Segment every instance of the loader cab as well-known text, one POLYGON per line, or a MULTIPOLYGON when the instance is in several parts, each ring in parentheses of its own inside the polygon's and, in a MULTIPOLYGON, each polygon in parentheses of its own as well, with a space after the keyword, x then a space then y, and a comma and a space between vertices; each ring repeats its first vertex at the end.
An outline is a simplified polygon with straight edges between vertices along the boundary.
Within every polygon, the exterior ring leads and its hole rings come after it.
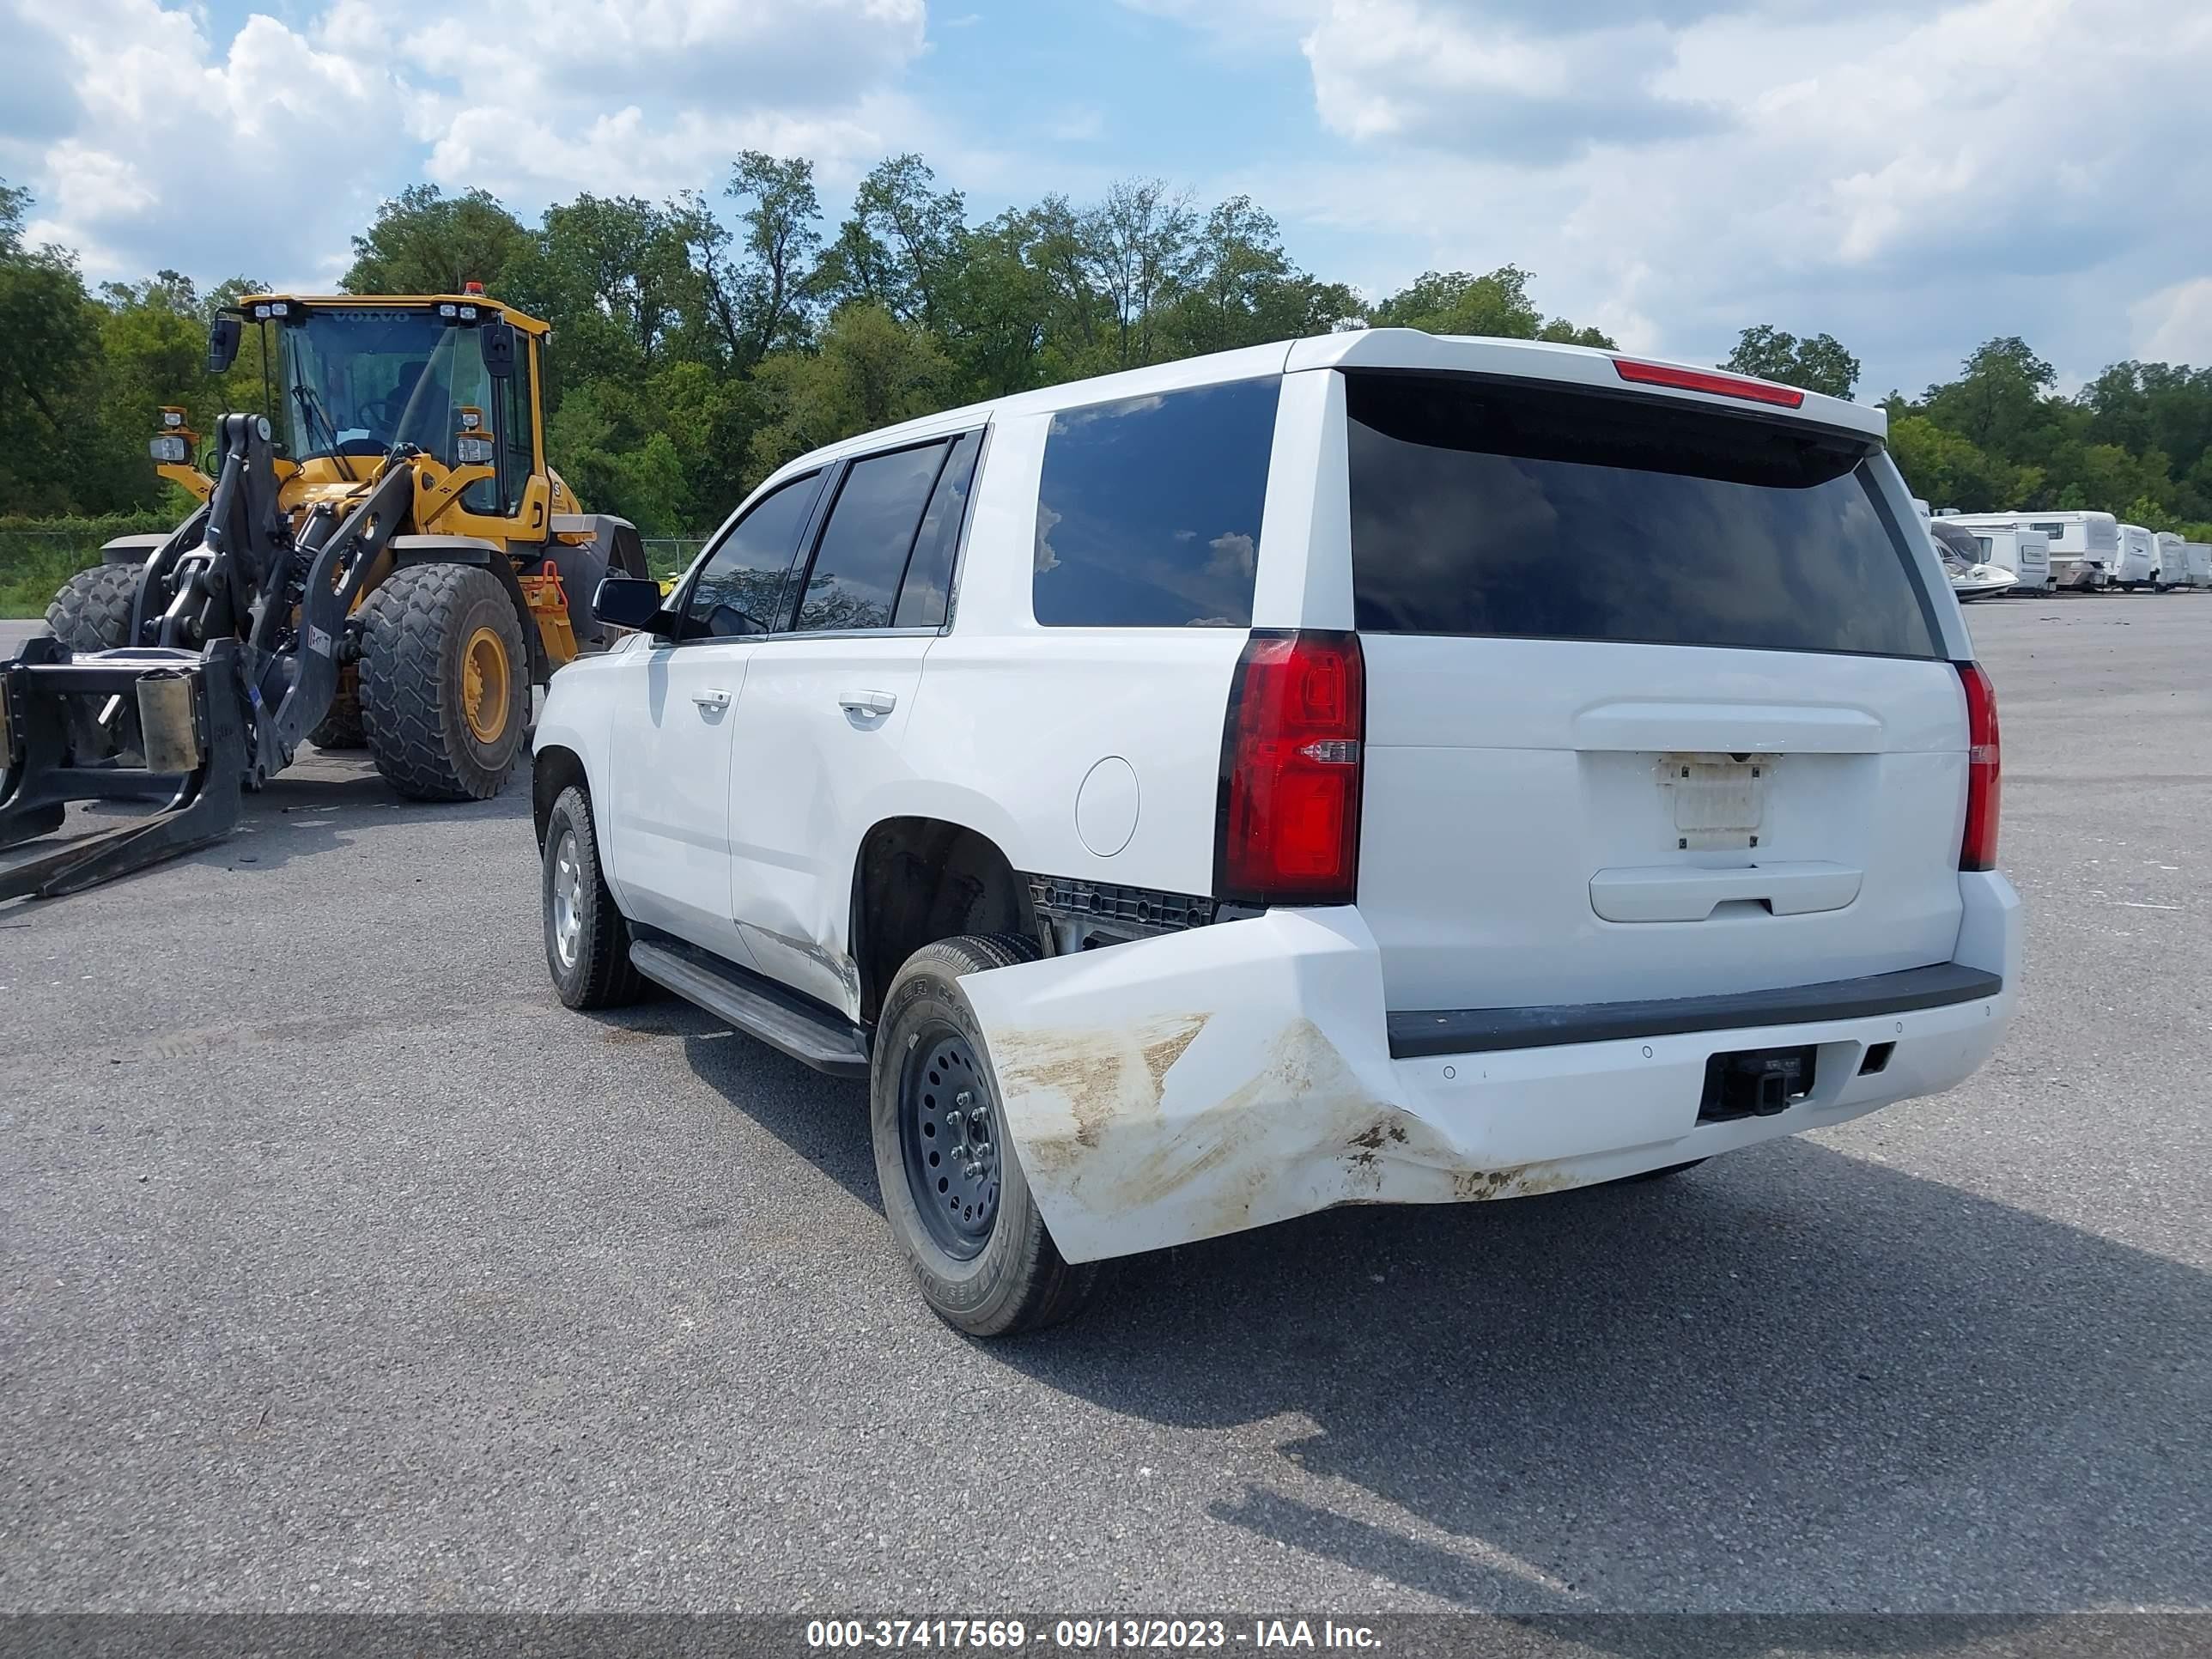
POLYGON ((275 364, 286 453, 310 483, 343 483, 362 477, 397 446, 410 446, 443 467, 491 463, 495 475, 467 486, 455 513, 500 523, 478 526, 479 534, 544 536, 550 508, 538 420, 538 351, 544 325, 512 316, 477 295, 401 300, 249 301, 246 314, 279 331, 269 359, 275 364), (489 332, 497 327, 511 334, 513 351, 485 350, 489 332), (488 450, 468 432, 491 441, 488 450))

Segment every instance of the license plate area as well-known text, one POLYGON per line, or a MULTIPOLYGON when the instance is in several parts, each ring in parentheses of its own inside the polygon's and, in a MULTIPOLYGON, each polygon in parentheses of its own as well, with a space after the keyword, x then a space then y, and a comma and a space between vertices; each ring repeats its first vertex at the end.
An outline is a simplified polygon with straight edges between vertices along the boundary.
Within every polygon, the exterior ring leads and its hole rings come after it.
POLYGON ((1671 753, 1660 756, 1656 771, 1677 851, 1753 849, 1759 847, 1767 785, 1777 760, 1772 755, 1735 756, 1708 753, 1671 753))
POLYGON ((1716 1054, 1708 1058, 1698 1121, 1710 1122, 1778 1115, 1809 1096, 1815 1084, 1816 1048, 1806 1046, 1716 1054))

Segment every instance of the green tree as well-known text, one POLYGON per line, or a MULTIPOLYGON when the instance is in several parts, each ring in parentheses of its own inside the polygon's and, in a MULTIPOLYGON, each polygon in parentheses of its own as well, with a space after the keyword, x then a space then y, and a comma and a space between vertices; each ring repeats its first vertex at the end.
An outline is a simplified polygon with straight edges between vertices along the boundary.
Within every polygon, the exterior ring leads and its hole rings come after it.
POLYGON ((1862 371, 1861 364, 1833 336, 1823 333, 1803 340, 1766 324, 1743 330, 1735 350, 1721 366, 1730 372, 1753 376, 1841 399, 1851 398, 1862 371))
POLYGON ((883 307, 866 301, 847 305, 831 317, 817 354, 782 353, 764 360, 755 374, 765 422, 751 438, 750 456, 755 480, 805 451, 856 434, 945 408, 956 376, 953 365, 933 335, 903 326, 883 307))
POLYGON ((690 201, 685 228, 708 313, 730 364, 746 368, 776 349, 803 343, 810 302, 818 281, 816 265, 821 244, 820 207, 810 160, 778 158, 749 149, 733 164, 725 195, 745 204, 739 218, 741 231, 733 237, 696 197, 690 201))
POLYGON ((1327 331, 1358 310, 1357 297, 1343 284, 1323 284, 1294 265, 1283 247, 1277 222, 1246 196, 1237 195, 1214 208, 1194 238, 1188 270, 1166 321, 1167 332, 1178 355, 1203 353, 1327 331))
POLYGON ((945 330, 946 302, 963 254, 967 234, 964 200, 960 192, 935 191, 935 174, 919 155, 911 153, 888 159, 870 171, 855 192, 854 209, 825 260, 824 283, 829 296, 840 302, 863 301, 877 304, 902 323, 936 331, 945 330))
POLYGON ((1913 494, 1938 507, 1954 507, 1971 512, 2003 511, 2026 503, 2040 483, 2040 475, 1990 455, 1958 433, 1945 428, 1923 415, 1907 414, 1891 422, 1888 447, 1913 494))
POLYGON ((1547 340, 1612 349, 1615 342, 1595 328, 1579 328, 1563 318, 1547 321, 1528 292, 1532 273, 1510 264, 1479 276, 1464 272, 1425 272, 1406 289, 1382 300, 1368 310, 1370 325, 1407 327, 1434 334, 1547 340))
POLYGON ((468 281, 477 281, 497 293, 511 261, 528 246, 530 233, 491 194, 476 188, 447 198, 434 184, 408 186, 398 197, 381 202, 369 229, 352 240, 355 261, 340 280, 341 290, 353 295, 460 293, 468 281))
POLYGON ((2052 423, 2053 413, 2045 408, 2046 395, 2057 378, 2051 364, 2037 357, 2019 337, 2007 337, 1987 341, 1965 362, 1961 380, 1929 389, 1922 406, 1928 417, 1996 455, 2018 459, 2043 441, 2039 434, 2052 423))
POLYGON ((27 248, 21 240, 32 200, 28 191, 0 180, 0 510, 16 513, 102 512, 133 505, 129 457, 98 416, 101 358, 98 307, 88 295, 72 254, 54 246, 27 248))
POLYGON ((1115 367, 1124 368, 1160 362, 1160 313, 1176 298, 1191 271, 1195 222, 1188 192, 1171 191, 1164 180, 1124 179, 1111 185, 1104 200, 1081 216, 1075 232, 1095 292, 1105 301, 1111 319, 1115 367))

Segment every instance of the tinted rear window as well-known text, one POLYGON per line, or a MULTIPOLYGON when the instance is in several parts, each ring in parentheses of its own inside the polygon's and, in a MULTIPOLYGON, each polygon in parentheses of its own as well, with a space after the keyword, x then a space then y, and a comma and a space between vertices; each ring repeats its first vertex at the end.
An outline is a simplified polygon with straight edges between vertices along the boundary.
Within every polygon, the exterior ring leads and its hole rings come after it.
POLYGON ((1357 626, 1368 631, 1682 644, 1936 657, 1939 636, 1902 538, 1878 508, 1867 471, 1869 447, 1778 422, 1623 398, 1436 376, 1347 374, 1350 483, 1357 626))
POLYGON ((1280 382, 1273 377, 1172 392, 1061 412, 1052 420, 1043 459, 1034 547, 1033 605, 1039 623, 1065 626, 1249 626, 1261 524, 1280 382))

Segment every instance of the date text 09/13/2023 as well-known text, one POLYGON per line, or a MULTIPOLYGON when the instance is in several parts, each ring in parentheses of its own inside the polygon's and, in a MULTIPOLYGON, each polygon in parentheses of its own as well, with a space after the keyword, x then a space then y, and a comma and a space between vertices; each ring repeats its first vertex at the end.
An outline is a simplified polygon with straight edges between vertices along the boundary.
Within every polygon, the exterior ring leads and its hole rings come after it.
POLYGON ((805 1629, 806 1645, 815 1650, 929 1648, 1020 1650, 1031 1644, 1073 1650, 1268 1649, 1375 1650, 1382 1645, 1380 1634, 1369 1626, 1322 1619, 1253 1619, 1235 1622, 1218 1619, 1115 1618, 1063 1618, 1035 1625, 1018 1619, 811 1620, 805 1629))

